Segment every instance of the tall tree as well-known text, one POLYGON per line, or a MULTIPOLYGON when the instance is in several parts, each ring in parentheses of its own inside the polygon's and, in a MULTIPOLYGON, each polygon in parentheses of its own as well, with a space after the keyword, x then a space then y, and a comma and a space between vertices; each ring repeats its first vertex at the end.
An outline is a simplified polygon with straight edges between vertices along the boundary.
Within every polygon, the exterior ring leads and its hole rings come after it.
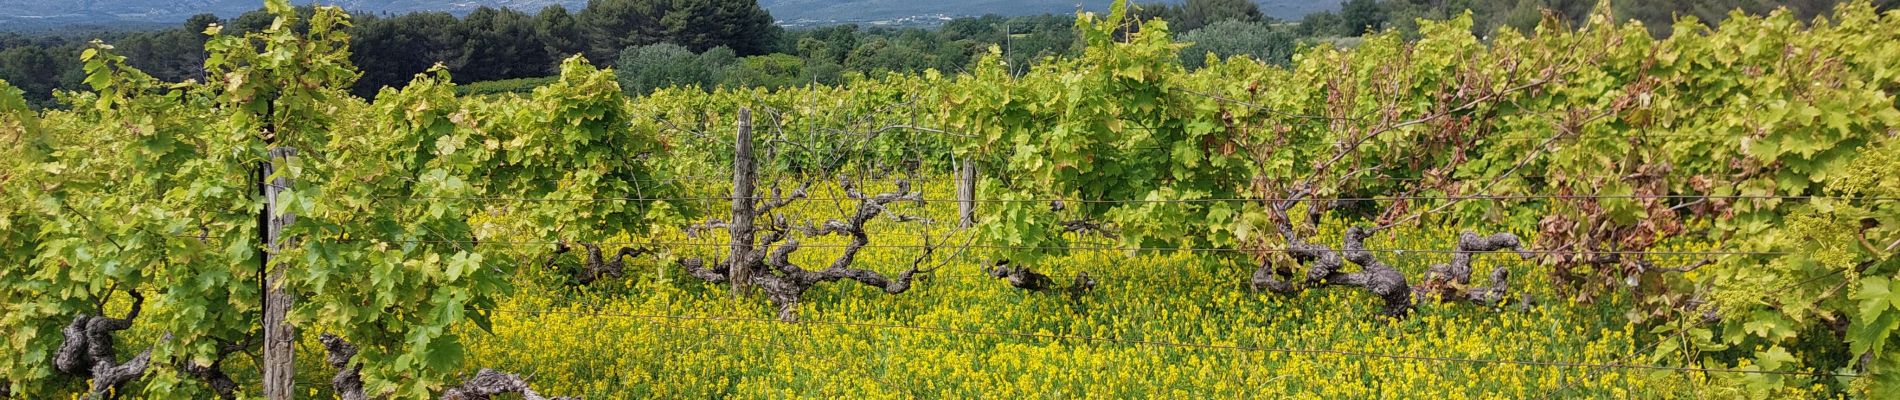
POLYGON ((944 24, 939 30, 939 34, 949 41, 967 40, 984 43, 996 43, 1002 40, 1001 26, 1007 21, 1004 17, 994 14, 989 14, 980 17, 962 18, 956 18, 944 24))
POLYGON ((883 38, 877 38, 865 42, 850 53, 843 64, 844 67, 852 70, 870 72, 885 72, 914 73, 930 67, 932 63, 931 56, 914 47, 902 45, 883 38))
MULTIPOLYGON (((241 33, 262 31, 270 27, 275 22, 275 17, 265 9, 259 8, 242 14, 228 21, 223 32, 236 34, 241 33)), ((299 32, 305 32, 308 28, 308 22, 315 12, 315 7, 311 5, 297 6, 294 11, 298 18, 291 22, 292 31, 299 32)))
POLYGON ((584 8, 575 15, 575 20, 587 43, 587 56, 594 64, 605 65, 615 60, 622 49, 661 42, 661 21, 667 8, 663 4, 667 0, 590 0, 584 8))
POLYGON ((1385 10, 1374 0, 1348 0, 1342 3, 1340 15, 1342 22, 1342 32, 1337 32, 1343 36, 1354 36, 1362 34, 1369 30, 1378 30, 1384 27, 1386 19, 1385 10))
POLYGON ((583 35, 574 18, 565 7, 559 4, 554 4, 542 9, 536 17, 536 33, 550 57, 557 60, 563 60, 569 57, 586 51, 586 39, 583 35))
POLYGON ((1295 33, 1302 37, 1316 37, 1338 35, 1342 30, 1343 22, 1339 14, 1327 10, 1306 15, 1295 28, 1295 33))
POLYGON ((616 79, 623 90, 632 95, 644 95, 657 89, 675 86, 696 85, 707 86, 712 84, 713 73, 698 55, 679 45, 663 43, 630 48, 623 51, 615 66, 616 79))
POLYGON ((662 21, 667 24, 670 39, 695 51, 704 51, 713 47, 724 46, 731 48, 740 55, 766 54, 775 51, 774 44, 783 30, 775 25, 773 17, 755 0, 674 0, 675 9, 662 21))
POLYGON ((352 36, 352 62, 364 72, 352 91, 360 96, 369 97, 384 87, 399 87, 437 63, 443 63, 452 70, 461 68, 462 54, 466 40, 459 21, 449 13, 415 13, 360 23, 352 36))
POLYGON ((460 66, 455 75, 456 79, 470 82, 546 75, 552 72, 557 60, 553 59, 537 34, 536 21, 529 15, 509 9, 498 9, 482 7, 463 18, 461 30, 466 33, 459 59, 454 63, 460 66))
POLYGON ((1219 21, 1236 20, 1246 22, 1260 22, 1267 19, 1256 4, 1250 0, 1187 0, 1182 6, 1181 21, 1172 21, 1171 31, 1180 32, 1185 32, 1197 29, 1219 21))
MULTIPOLYGON (((1130 14, 1131 20, 1136 21, 1147 21, 1155 19, 1159 19, 1170 22, 1170 24, 1177 24, 1181 22, 1183 15, 1185 11, 1183 6, 1178 4, 1158 3, 1147 3, 1137 5, 1131 9, 1130 14)), ((1174 28, 1178 28, 1178 26, 1170 26, 1174 28)))
POLYGON ((1181 52, 1183 64, 1194 69, 1204 66, 1207 53, 1223 58, 1238 55, 1244 55, 1263 62, 1281 64, 1288 63, 1295 48, 1296 40, 1291 33, 1257 22, 1249 22, 1238 20, 1223 20, 1182 35, 1181 41, 1193 44, 1181 52))
POLYGON ((592 0, 574 18, 588 41, 589 58, 599 64, 606 64, 617 58, 619 51, 628 47, 660 43, 675 43, 694 51, 701 51, 720 46, 730 47, 740 55, 753 55, 771 52, 780 30, 773 22, 772 17, 754 0, 592 0))
POLYGON ((214 14, 198 14, 188 19, 181 28, 130 34, 115 45, 131 64, 162 80, 179 81, 204 78, 203 64, 206 58, 204 44, 208 37, 204 33, 206 28, 220 21, 214 14))
POLYGON ((26 101, 38 107, 47 107, 53 105, 52 91, 57 88, 77 86, 78 79, 70 79, 78 69, 76 54, 62 52, 56 53, 45 47, 28 45, 10 48, 0 52, 0 78, 23 91, 26 101))
POLYGON ((820 60, 827 60, 834 63, 842 63, 849 52, 858 47, 859 26, 853 24, 845 24, 835 26, 812 29, 804 32, 804 37, 797 41, 797 50, 803 56, 809 59, 820 60))

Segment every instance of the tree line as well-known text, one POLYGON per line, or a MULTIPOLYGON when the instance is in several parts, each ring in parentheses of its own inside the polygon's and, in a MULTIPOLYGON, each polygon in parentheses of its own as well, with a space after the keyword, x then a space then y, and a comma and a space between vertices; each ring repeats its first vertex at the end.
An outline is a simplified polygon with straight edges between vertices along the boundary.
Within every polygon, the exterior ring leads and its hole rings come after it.
MULTIPOLYGON (((1312 13, 1297 21, 1277 21, 1265 15, 1249 0, 1193 0, 1178 4, 1150 4, 1137 8, 1141 19, 1158 18, 1168 21, 1172 32, 1180 32, 1178 40, 1194 44, 1183 52, 1183 62, 1197 68, 1208 52, 1223 57, 1243 55, 1271 63, 1286 64, 1297 47, 1325 42, 1350 47, 1359 35, 1393 29, 1412 39, 1418 36, 1418 20, 1446 20, 1468 12, 1473 18, 1472 33, 1482 37, 1507 26, 1521 32, 1532 32, 1544 18, 1554 18, 1571 26, 1580 26, 1600 0, 1344 0, 1337 11, 1312 13)), ((1718 24, 1736 11, 1759 16, 1784 7, 1801 20, 1811 20, 1834 9, 1841 0, 1675 0, 1641 1, 1610 1, 1612 14, 1623 20, 1638 20, 1656 37, 1668 37, 1677 18, 1692 18, 1707 25, 1718 24)), ((1900 6, 1900 0, 1874 0, 1875 8, 1885 11, 1900 6)))
MULTIPOLYGON (((554 4, 533 13, 503 8, 480 8, 464 16, 435 12, 394 15, 354 14, 348 31, 353 41, 351 59, 364 73, 352 90, 359 95, 372 95, 383 86, 398 86, 439 62, 455 72, 458 80, 469 82, 553 75, 561 59, 581 53, 597 64, 610 64, 625 47, 669 42, 697 50, 725 47, 741 57, 775 52, 782 31, 754 0, 593 0, 577 11, 554 4)), ((273 22, 270 14, 261 9, 225 20, 211 14, 195 15, 176 28, 140 32, 60 33, 44 35, 0 34, 0 78, 22 88, 35 106, 52 106, 52 90, 80 88, 84 78, 77 56, 94 40, 106 41, 138 67, 162 80, 203 79, 205 29, 216 23, 228 32, 259 32, 273 22)), ((308 16, 314 10, 306 5, 296 12, 308 16)))
MULTIPOLYGON (((554 4, 533 13, 503 8, 481 8, 461 17, 442 12, 389 15, 353 14, 351 61, 364 73, 351 91, 368 98, 385 86, 397 86, 440 62, 465 83, 551 76, 565 57, 583 53, 594 65, 616 65, 623 86, 634 95, 669 86, 782 88, 791 85, 844 83, 853 77, 889 73, 917 73, 929 69, 952 73, 967 70, 973 60, 995 49, 1018 74, 1045 57, 1072 56, 1082 48, 1068 15, 962 17, 933 28, 844 25, 794 30, 780 28, 756 0, 593 0, 577 11, 554 4)), ((1219 57, 1244 56, 1271 63, 1287 63, 1297 48, 1324 42, 1348 46, 1362 33, 1391 29, 1416 36, 1418 18, 1444 19, 1470 11, 1479 36, 1506 26, 1526 32, 1547 16, 1577 23, 1591 11, 1597 0, 1345 0, 1337 12, 1314 13, 1296 22, 1269 18, 1250 0, 1189 0, 1177 4, 1155 3, 1134 7, 1139 20, 1164 19, 1181 42, 1192 43, 1180 56, 1189 67, 1199 67, 1210 53, 1219 57)), ((226 20, 210 14, 195 15, 177 28, 142 32, 62 33, 42 35, 0 34, 0 78, 24 90, 29 103, 39 107, 57 106, 53 90, 83 87, 78 55, 94 39, 111 44, 134 65, 166 81, 203 78, 205 29, 216 23, 237 32, 259 31, 272 22, 268 14, 260 10, 226 20)), ((1693 17, 1706 23, 1718 23, 1732 10, 1760 13, 1784 6, 1806 20, 1832 9, 1839 0, 1613 1, 1615 16, 1643 21, 1655 36, 1667 36, 1676 17, 1693 17)), ((1900 0, 1880 0, 1875 6, 1891 10, 1900 0)), ((511 87, 522 91, 542 79, 511 87)))
MULTIPOLYGON (((459 83, 553 76, 561 60, 579 53, 596 65, 621 65, 639 73, 624 75, 623 83, 652 85, 699 84, 703 86, 772 87, 809 83, 832 84, 843 82, 850 71, 860 75, 886 72, 957 71, 993 45, 1000 46, 1019 65, 1044 56, 1063 55, 1073 48, 1072 16, 1048 15, 1020 17, 983 16, 957 19, 938 29, 837 26, 787 32, 773 23, 773 17, 753 0, 592 0, 576 11, 555 4, 533 13, 503 8, 480 8, 462 17, 437 11, 396 15, 353 14, 354 25, 347 28, 354 50, 350 58, 363 74, 351 91, 368 98, 385 86, 398 86, 438 63, 453 71, 459 83)), ((40 108, 59 105, 52 92, 84 87, 78 54, 96 40, 110 44, 134 65, 163 80, 203 79, 205 29, 215 24, 232 33, 264 30, 272 21, 269 14, 259 9, 227 20, 208 13, 194 16, 176 28, 151 31, 111 32, 66 32, 38 35, 0 34, 0 77, 25 91, 28 102, 40 108)), ((307 17, 313 10, 306 6, 296 10, 307 17)))
MULTIPOLYGON (((1505 26, 1529 33, 1545 17, 1558 18, 1572 26, 1581 25, 1599 0, 1345 0, 1337 12, 1312 13, 1301 20, 1296 29, 1298 36, 1357 36, 1368 31, 1394 29, 1415 35, 1419 19, 1448 19, 1468 11, 1473 17, 1472 33, 1483 36, 1505 26)), ((1798 19, 1809 20, 1832 11, 1842 0, 1622 0, 1609 2, 1618 19, 1640 21, 1655 37, 1669 36, 1674 21, 1679 18, 1693 18, 1706 24, 1718 24, 1737 10, 1750 15, 1762 15, 1780 8, 1789 9, 1798 19)), ((1889 10, 1900 4, 1900 0, 1877 0, 1872 2, 1878 10, 1889 10)))
POLYGON ((813 84, 831 85, 888 73, 913 74, 932 69, 952 74, 967 70, 972 62, 994 49, 1019 73, 1040 59, 1073 55, 1080 47, 1072 27, 1073 16, 1047 15, 1008 17, 994 15, 958 18, 932 29, 844 25, 787 31, 780 38, 773 54, 748 57, 721 46, 699 52, 688 46, 666 43, 632 47, 621 53, 615 65, 623 87, 631 94, 644 94, 660 87, 694 85, 703 88, 726 87, 755 87, 776 88, 813 84))

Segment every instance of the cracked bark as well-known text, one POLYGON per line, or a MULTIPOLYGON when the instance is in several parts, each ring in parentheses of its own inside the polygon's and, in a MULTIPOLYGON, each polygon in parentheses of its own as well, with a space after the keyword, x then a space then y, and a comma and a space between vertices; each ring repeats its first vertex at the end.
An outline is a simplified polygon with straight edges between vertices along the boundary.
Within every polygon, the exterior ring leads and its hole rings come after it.
POLYGON ((1527 260, 1530 256, 1516 236, 1506 233, 1482 236, 1469 232, 1461 233, 1451 264, 1434 265, 1417 291, 1413 290, 1402 273, 1377 259, 1364 245, 1364 240, 1376 233, 1379 229, 1356 226, 1348 228, 1344 235, 1340 252, 1319 244, 1309 243, 1300 238, 1285 211, 1307 194, 1302 192, 1270 208, 1275 218, 1275 223, 1287 243, 1286 253, 1297 263, 1307 265, 1305 281, 1294 282, 1291 269, 1275 266, 1269 258, 1256 269, 1250 282, 1252 289, 1285 294, 1297 293, 1306 287, 1336 285, 1362 288, 1382 299, 1383 305, 1382 315, 1401 319, 1414 309, 1416 301, 1423 301, 1426 295, 1435 295, 1441 301, 1468 301, 1493 306, 1508 298, 1508 270, 1501 266, 1490 273, 1492 286, 1470 288, 1471 258, 1475 253, 1514 249, 1527 260), (1361 267, 1359 272, 1343 272, 1346 261, 1361 267))
MULTIPOLYGON (((1009 266, 1010 260, 997 260, 994 266, 985 268, 984 272, 995 278, 1005 279, 1012 287, 1038 292, 1058 289, 1069 294, 1072 300, 1079 301, 1082 296, 1097 286, 1097 282, 1084 271, 1077 273, 1068 286, 1058 288, 1052 278, 1044 274, 1034 272, 1029 266, 1021 265, 1013 267, 1009 266)), ((1087 219, 1064 220, 1058 223, 1063 233, 1094 234, 1113 239, 1118 237, 1116 233, 1108 229, 1105 224, 1087 219)), ((1067 207, 1061 200, 1052 200, 1051 211, 1061 211, 1067 207)))
POLYGON ((731 203, 731 221, 725 229, 730 233, 730 263, 728 272, 733 278, 728 280, 732 296, 737 297, 745 294, 745 285, 749 283, 754 268, 744 261, 751 256, 746 254, 754 250, 755 230, 753 218, 758 214, 753 193, 756 180, 755 162, 753 152, 750 108, 740 108, 739 113, 738 127, 735 137, 733 179, 733 195, 731 203))
POLYGON ((574 272, 575 281, 582 285, 590 284, 604 275, 618 278, 624 276, 625 258, 634 257, 651 253, 651 249, 627 247, 622 247, 609 259, 603 260, 603 252, 598 244, 588 243, 581 243, 587 250, 587 260, 582 268, 574 272))
POLYGON ((1068 294, 1072 300, 1077 301, 1088 292, 1093 290, 1097 285, 1097 281, 1084 272, 1078 272, 1068 286, 1057 287, 1054 280, 1047 275, 1035 272, 1027 266, 1010 267, 1008 260, 999 260, 994 267, 986 268, 985 272, 992 277, 1003 279, 1013 287, 1020 289, 1038 292, 1043 292, 1057 290, 1068 294))
POLYGON ((1420 286, 1419 296, 1421 301, 1427 296, 1435 296, 1441 301, 1469 301, 1481 305, 1494 306, 1507 299, 1509 270, 1504 267, 1494 268, 1489 275, 1491 286, 1470 287, 1472 270, 1472 258, 1476 253, 1513 250, 1523 259, 1531 259, 1534 255, 1523 248, 1520 238, 1508 233, 1497 233, 1487 236, 1481 236, 1472 232, 1462 232, 1450 263, 1433 265, 1429 268, 1424 281, 1420 286))
POLYGON ((237 383, 227 374, 220 369, 221 359, 208 365, 202 365, 188 362, 180 368, 186 373, 206 383, 220 399, 236 399, 237 383))
POLYGON ((1097 286, 1097 282, 1085 272, 1078 272, 1067 289, 1072 301, 1079 301, 1082 296, 1091 291, 1097 286))
POLYGON ((333 388, 339 397, 344 400, 368 400, 369 398, 364 391, 364 384, 360 375, 361 365, 351 365, 350 361, 358 351, 356 347, 338 336, 327 332, 320 335, 319 341, 326 350, 326 362, 333 367, 339 369, 331 381, 333 388))
MULTIPOLYGON (((761 288, 778 311, 779 320, 790 322, 798 320, 796 310, 804 292, 819 283, 849 280, 880 289, 889 294, 898 294, 908 291, 918 276, 932 271, 919 267, 935 249, 927 245, 922 255, 913 262, 909 269, 893 277, 866 269, 852 268, 858 253, 871 241, 863 225, 887 211, 887 205, 898 202, 925 203, 921 193, 911 191, 908 181, 898 180, 896 191, 874 195, 865 195, 849 180, 841 182, 848 198, 858 200, 857 210, 843 219, 830 219, 821 224, 792 227, 783 217, 775 215, 768 224, 761 227, 756 243, 734 253, 733 258, 723 263, 715 262, 710 266, 700 258, 683 259, 679 263, 688 275, 713 283, 730 283, 736 279, 743 279, 752 285, 761 288), (823 269, 809 270, 790 262, 790 255, 800 249, 800 241, 786 237, 792 230, 809 237, 844 235, 851 238, 841 255, 823 269), (750 270, 750 274, 733 272, 741 269, 750 270)), ((733 220, 752 221, 754 216, 771 212, 805 196, 806 183, 787 197, 774 188, 772 200, 753 208, 735 207, 735 213, 753 213, 733 220)), ((734 230, 734 225, 714 220, 688 230, 717 229, 734 230)))
POLYGON ((975 163, 968 158, 959 161, 957 176, 957 196, 959 207, 959 223, 958 227, 966 229, 974 226, 976 222, 975 210, 976 206, 975 198, 977 169, 975 163))
POLYGON ((1107 229, 1104 224, 1086 219, 1078 219, 1060 222, 1064 232, 1087 234, 1093 233, 1108 238, 1113 239, 1118 237, 1115 233, 1107 229))
POLYGON ((1370 228, 1352 227, 1347 230, 1342 247, 1345 259, 1361 267, 1361 271, 1354 273, 1343 273, 1334 268, 1322 279, 1321 283, 1360 287, 1383 299, 1385 303, 1383 314, 1392 317, 1404 317, 1413 309, 1412 292, 1404 276, 1395 269, 1378 260, 1364 247, 1364 241, 1374 233, 1370 228))
POLYGON ((182 361, 179 367, 181 371, 205 383, 221 399, 235 399, 239 388, 235 380, 222 370, 221 365, 228 355, 248 348, 253 343, 250 339, 240 343, 215 339, 224 345, 218 349, 215 356, 209 364, 198 364, 189 360, 182 361))
MULTIPOLYGON (((633 247, 623 247, 614 252, 609 258, 598 243, 581 242, 581 246, 586 252, 579 264, 568 268, 566 272, 570 279, 570 285, 588 285, 605 276, 624 277, 625 259, 653 253, 653 249, 633 247)), ((544 263, 544 267, 551 269, 558 267, 560 257, 573 249, 562 241, 544 263)))
MULTIPOLYGON (((132 380, 142 376, 150 362, 152 348, 148 348, 123 363, 118 363, 113 334, 129 328, 140 312, 144 298, 136 291, 127 291, 134 298, 129 311, 124 319, 80 314, 62 330, 63 340, 53 360, 56 371, 78 378, 90 378, 92 382, 89 395, 93 399, 117 398, 124 385, 132 380)), ((159 341, 169 341, 173 336, 167 332, 159 341)))
POLYGON ((1035 272, 1026 266, 1010 267, 1008 260, 999 260, 995 267, 987 269, 987 273, 993 277, 1005 279, 1013 287, 1033 291, 1043 291, 1054 287, 1054 280, 1047 275, 1035 272))
MULTIPOLYGON (((520 376, 484 368, 458 386, 447 389, 439 398, 443 400, 488 400, 500 395, 519 394, 525 400, 579 400, 573 397, 545 397, 532 390, 520 376)), ((368 400, 372 398, 365 394, 360 364, 352 365, 350 361, 358 352, 357 347, 338 336, 330 333, 325 333, 318 337, 326 352, 326 362, 338 370, 331 382, 338 396, 344 400, 368 400)), ((387 396, 377 396, 377 400, 387 396)))
POLYGON ((510 394, 520 394, 524 400, 579 400, 572 397, 543 397, 530 388, 528 384, 520 376, 484 368, 461 385, 447 390, 441 395, 440 400, 488 400, 497 395, 510 394))

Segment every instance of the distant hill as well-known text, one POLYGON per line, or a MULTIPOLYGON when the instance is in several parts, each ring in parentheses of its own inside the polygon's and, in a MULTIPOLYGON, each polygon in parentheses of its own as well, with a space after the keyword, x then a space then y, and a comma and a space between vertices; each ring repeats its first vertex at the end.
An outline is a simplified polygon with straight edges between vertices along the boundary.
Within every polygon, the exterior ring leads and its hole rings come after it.
MULTIPOLYGON (((1093 11, 1105 11, 1111 2, 1105 0, 828 0, 760 0, 782 23, 797 23, 803 21, 822 23, 892 21, 906 17, 947 16, 971 16, 987 14, 1012 15, 1028 15, 1048 13, 1069 14, 1081 8, 1093 11)), ((1265 14, 1275 18, 1290 20, 1298 19, 1310 13, 1337 9, 1340 3, 1335 0, 1256 0, 1265 14)), ((1181 0, 1165 0, 1159 2, 1180 4, 1181 0)), ((1148 3, 1154 0, 1138 0, 1137 3, 1148 3)))
MULTIPOLYGON (((818 25, 844 23, 916 23, 944 17, 973 16, 986 14, 1025 15, 1048 13, 1070 14, 1082 6, 1090 10, 1103 10, 1111 3, 1107 0, 760 0, 783 25, 818 25)), ((0 31, 32 31, 68 26, 95 26, 168 24, 181 22, 193 14, 210 13, 230 17, 261 7, 261 0, 0 0, 0 31)), ((586 4, 586 0, 321 0, 316 3, 338 5, 354 11, 381 13, 400 13, 420 11, 444 11, 461 14, 482 6, 505 7, 531 12, 552 4, 562 4, 575 11, 586 4)), ((1338 1, 1258 0, 1265 14, 1282 19, 1297 19, 1311 12, 1336 9, 1338 1)), ((307 0, 293 0, 300 4, 312 3, 307 0)), ((1163 0, 1174 4, 1181 0, 1163 0)))

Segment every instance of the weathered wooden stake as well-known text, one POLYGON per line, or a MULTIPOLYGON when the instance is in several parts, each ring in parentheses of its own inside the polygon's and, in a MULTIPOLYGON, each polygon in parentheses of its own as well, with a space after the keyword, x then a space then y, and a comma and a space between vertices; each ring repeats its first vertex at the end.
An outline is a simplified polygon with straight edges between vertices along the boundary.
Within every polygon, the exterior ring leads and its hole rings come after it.
POLYGON ((267 160, 262 165, 262 173, 266 180, 263 186, 265 205, 261 216, 264 221, 264 266, 266 279, 264 283, 263 344, 262 365, 265 397, 274 400, 293 399, 294 383, 293 363, 294 329, 286 320, 287 312, 291 308, 292 298, 283 286, 287 265, 276 263, 274 259, 283 247, 282 229, 294 221, 294 214, 277 215, 280 193, 290 188, 291 181, 285 176, 272 177, 279 167, 288 168, 290 159, 296 155, 295 149, 278 147, 270 149, 267 160))
POLYGON ((963 159, 960 164, 957 181, 957 193, 959 205, 960 228, 971 228, 975 223, 975 184, 977 173, 975 163, 969 159, 963 159))
POLYGON ((754 242, 754 191, 755 171, 752 138, 752 120, 749 108, 741 108, 739 112, 738 129, 735 138, 732 208, 732 219, 729 231, 731 235, 731 255, 728 261, 729 266, 732 295, 741 296, 749 280, 751 272, 744 256, 749 254, 754 242))

